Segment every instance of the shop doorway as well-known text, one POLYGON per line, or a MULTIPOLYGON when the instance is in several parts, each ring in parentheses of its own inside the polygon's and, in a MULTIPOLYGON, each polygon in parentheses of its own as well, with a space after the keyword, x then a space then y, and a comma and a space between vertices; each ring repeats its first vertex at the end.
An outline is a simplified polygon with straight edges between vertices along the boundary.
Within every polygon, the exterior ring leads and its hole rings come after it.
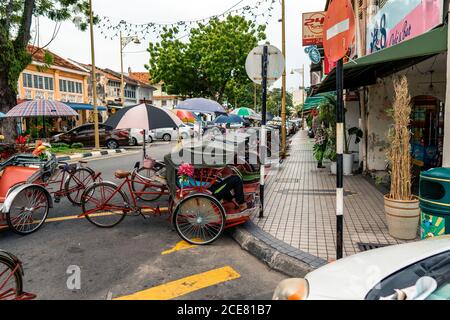
POLYGON ((444 104, 438 99, 432 96, 415 96, 412 100, 411 132, 412 130, 411 146, 414 170, 414 174, 417 179, 421 171, 436 167, 442 166, 442 159, 444 132, 444 104))

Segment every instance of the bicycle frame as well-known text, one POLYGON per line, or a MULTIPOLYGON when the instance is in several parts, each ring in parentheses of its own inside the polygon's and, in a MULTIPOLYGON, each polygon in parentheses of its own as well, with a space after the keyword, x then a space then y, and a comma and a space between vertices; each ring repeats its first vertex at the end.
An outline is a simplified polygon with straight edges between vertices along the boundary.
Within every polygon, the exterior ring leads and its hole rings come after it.
POLYGON ((14 256, 5 252, 11 261, 14 265, 13 270, 7 269, 0 273, 0 279, 7 274, 7 276, 4 281, 0 285, 0 300, 6 300, 15 297, 13 300, 31 300, 36 298, 36 295, 29 293, 24 292, 18 297, 16 290, 12 288, 5 290, 8 283, 14 276, 18 271, 21 276, 23 274, 23 270, 21 262, 14 256))

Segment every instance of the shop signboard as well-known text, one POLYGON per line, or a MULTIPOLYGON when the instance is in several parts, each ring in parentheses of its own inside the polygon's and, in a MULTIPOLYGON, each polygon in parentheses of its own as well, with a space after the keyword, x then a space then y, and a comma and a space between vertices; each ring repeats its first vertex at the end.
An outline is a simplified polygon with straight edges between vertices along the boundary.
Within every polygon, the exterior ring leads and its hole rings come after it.
POLYGON ((372 17, 368 23, 366 36, 367 42, 366 49, 368 54, 370 54, 397 44, 403 41, 411 39, 424 33, 443 23, 443 0, 387 0, 383 7, 372 17))
POLYGON ((303 46, 309 46, 314 45, 321 46, 323 41, 323 28, 325 17, 326 12, 310 12, 306 13, 303 13, 303 46))

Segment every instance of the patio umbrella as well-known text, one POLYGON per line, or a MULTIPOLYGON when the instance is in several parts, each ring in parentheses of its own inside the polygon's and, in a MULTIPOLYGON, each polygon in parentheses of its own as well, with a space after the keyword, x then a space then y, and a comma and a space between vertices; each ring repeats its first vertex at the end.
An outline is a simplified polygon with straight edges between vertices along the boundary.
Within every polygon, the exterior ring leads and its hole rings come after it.
POLYGON ((245 121, 239 116, 235 115, 231 114, 232 115, 222 115, 218 117, 214 120, 214 123, 219 124, 229 124, 238 123, 242 123, 245 121))
POLYGON ((180 119, 184 122, 194 122, 196 121, 196 117, 194 116, 192 112, 185 110, 173 110, 173 111, 177 116, 180 119))
POLYGON ((67 105, 63 103, 58 101, 48 100, 32 100, 23 102, 17 105, 11 109, 6 113, 5 117, 14 118, 23 118, 42 117, 43 121, 43 126, 44 136, 46 136, 45 117, 53 117, 74 116, 78 116, 78 113, 73 109, 67 105))
POLYGON ((0 113, 0 119, 6 116, 5 115, 5 114, 1 112, 0 113))
POLYGON ((143 145, 144 151, 144 158, 145 156, 145 131, 168 127, 177 128, 183 124, 183 123, 173 112, 157 107, 145 104, 141 104, 136 106, 126 107, 118 110, 114 115, 110 116, 104 124, 115 129, 125 129, 138 128, 144 130, 144 141, 143 145))
POLYGON ((238 108, 232 111, 231 114, 237 115, 243 117, 248 117, 252 115, 255 115, 256 113, 255 111, 249 108, 243 107, 242 108, 238 108))
POLYGON ((218 102, 211 100, 203 98, 191 98, 193 99, 188 99, 179 103, 175 109, 180 109, 187 110, 192 112, 215 113, 221 113, 225 114, 226 112, 225 110, 218 102))

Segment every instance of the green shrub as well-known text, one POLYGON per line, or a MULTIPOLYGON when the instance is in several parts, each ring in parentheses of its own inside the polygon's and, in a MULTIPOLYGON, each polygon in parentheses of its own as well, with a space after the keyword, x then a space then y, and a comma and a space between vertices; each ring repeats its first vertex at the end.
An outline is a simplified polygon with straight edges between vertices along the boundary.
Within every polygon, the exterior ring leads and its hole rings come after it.
POLYGON ((70 145, 69 145, 65 143, 53 143, 51 144, 52 148, 68 148, 66 149, 70 148, 70 145))
POLYGON ((84 147, 83 143, 73 143, 71 146, 72 149, 80 149, 84 147))

